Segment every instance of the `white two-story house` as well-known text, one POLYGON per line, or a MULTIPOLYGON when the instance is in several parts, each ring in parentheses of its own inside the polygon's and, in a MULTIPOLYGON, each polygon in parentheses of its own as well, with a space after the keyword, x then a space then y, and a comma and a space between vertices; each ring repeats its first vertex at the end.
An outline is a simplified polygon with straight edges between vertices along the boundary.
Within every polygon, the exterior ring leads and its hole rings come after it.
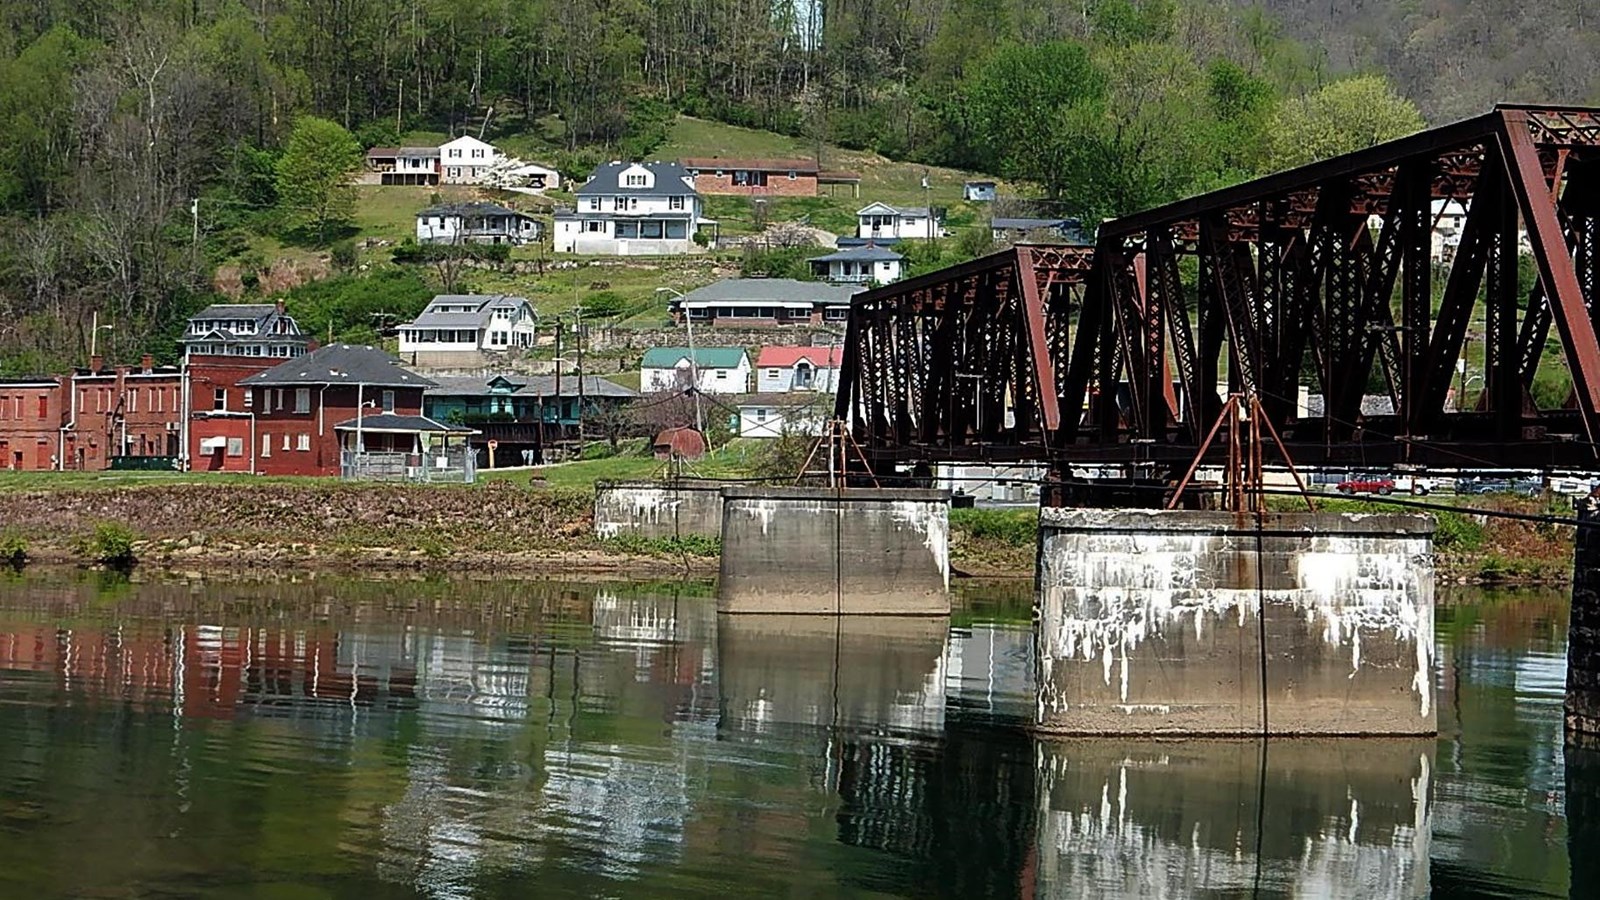
POLYGON ((216 304, 209 306, 189 319, 183 338, 185 358, 201 355, 216 356, 244 356, 288 359, 301 356, 306 352, 310 338, 302 332, 295 320, 286 314, 282 300, 272 304, 216 304))
POLYGON ((502 295, 438 295, 416 319, 399 327, 399 351, 404 360, 411 365, 441 367, 472 367, 486 362, 485 354, 532 347, 535 339, 536 313, 527 298, 502 295))
POLYGON ((869 240, 884 243, 905 239, 932 239, 941 235, 938 222, 932 210, 926 207, 912 207, 896 208, 880 202, 876 202, 858 210, 858 240, 869 240))
POLYGON ((602 255, 659 255, 695 252, 701 249, 693 240, 700 227, 716 225, 702 217, 701 199, 683 166, 669 162, 632 163, 612 162, 599 166, 587 182, 576 190, 577 209, 555 213, 555 251, 602 255))
POLYGON ((758 394, 801 392, 833 393, 837 391, 844 350, 843 346, 768 346, 760 351, 756 364, 758 394))
POLYGON ((898 280, 903 273, 904 256, 870 243, 864 246, 848 247, 826 255, 807 259, 815 276, 836 284, 863 284, 882 285, 898 280))
POLYGON ((641 363, 641 393, 681 390, 695 384, 700 392, 708 394, 742 394, 748 390, 751 371, 749 358, 743 349, 735 347, 697 347, 693 353, 682 347, 657 347, 646 351, 641 363))
POLYGON ((504 160, 503 155, 492 145, 468 135, 464 135, 442 144, 438 149, 442 179, 445 184, 482 184, 489 171, 504 160))

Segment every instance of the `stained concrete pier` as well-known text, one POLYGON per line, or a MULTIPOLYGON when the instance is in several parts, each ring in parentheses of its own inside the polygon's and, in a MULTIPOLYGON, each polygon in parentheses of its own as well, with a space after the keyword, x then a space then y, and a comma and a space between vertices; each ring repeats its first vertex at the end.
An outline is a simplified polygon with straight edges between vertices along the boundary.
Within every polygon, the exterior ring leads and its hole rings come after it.
POLYGON ((915 489, 725 487, 723 491, 719 612, 849 615, 943 615, 949 613, 948 491, 915 489))
POLYGON ((1600 742, 1600 526, 1600 500, 1590 496, 1580 502, 1577 509, 1579 521, 1587 524, 1576 529, 1574 549, 1574 566, 1568 638, 1567 677, 1565 703, 1565 724, 1568 741, 1587 735, 1590 743, 1600 742))
POLYGON ((1036 605, 1037 725, 1042 731, 1071 734, 1274 735, 1425 735, 1438 731, 1434 701, 1432 520, 1426 516, 1304 513, 1255 515, 1226 512, 1061 509, 1041 511, 1036 605))
POLYGON ((722 523, 722 481, 632 481, 600 482, 596 484, 594 507, 594 526, 597 537, 606 538, 629 534, 655 539, 695 536, 718 537, 722 523))

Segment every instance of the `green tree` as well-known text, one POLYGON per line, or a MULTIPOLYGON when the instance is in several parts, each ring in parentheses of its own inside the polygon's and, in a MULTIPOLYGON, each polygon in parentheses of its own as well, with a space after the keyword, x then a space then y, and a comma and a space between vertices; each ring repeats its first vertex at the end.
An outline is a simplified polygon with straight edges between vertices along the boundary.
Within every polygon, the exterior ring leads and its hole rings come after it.
POLYGON ((1087 49, 1082 44, 1055 41, 1035 46, 1007 45, 998 49, 965 83, 962 103, 956 105, 971 131, 977 166, 1013 178, 1037 182, 1052 197, 1060 197, 1067 186, 1082 176, 1085 159, 1080 137, 1102 113, 1107 78, 1094 64, 1087 49))
POLYGON ((277 165, 277 190, 279 201, 289 221, 314 228, 319 244, 326 241, 329 227, 348 223, 353 215, 354 193, 349 180, 361 163, 362 155, 359 145, 346 129, 334 122, 313 116, 303 116, 296 121, 284 152, 277 165))
POLYGON ((1416 132, 1424 126, 1422 115, 1413 103, 1397 94, 1386 79, 1379 75, 1364 75, 1333 82, 1303 98, 1287 102, 1277 114, 1271 137, 1271 164, 1279 169, 1288 168, 1360 149, 1416 132))

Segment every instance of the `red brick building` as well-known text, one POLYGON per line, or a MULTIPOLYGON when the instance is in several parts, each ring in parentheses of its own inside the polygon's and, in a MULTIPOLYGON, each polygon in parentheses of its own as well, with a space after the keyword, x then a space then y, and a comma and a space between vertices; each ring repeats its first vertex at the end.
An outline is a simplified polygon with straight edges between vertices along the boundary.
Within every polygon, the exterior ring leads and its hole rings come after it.
POLYGON ((46 471, 54 469, 63 437, 62 428, 65 419, 63 398, 65 394, 57 377, 0 380, 0 470, 23 471, 46 471))
POLYGON ((190 398, 187 449, 190 469, 194 471, 252 472, 252 435, 256 419, 256 391, 238 385, 241 380, 267 371, 281 363, 282 359, 254 357, 191 354, 187 360, 190 398))
MULTIPOLYGON (((252 461, 252 471, 270 475, 340 475, 342 451, 421 453, 433 437, 464 432, 422 417, 423 390, 435 383, 401 367, 399 360, 376 347, 333 344, 240 380, 238 386, 253 393, 246 422, 250 432, 241 447, 230 437, 199 442, 202 454, 233 456, 236 446, 252 461)), ((193 468, 209 468, 206 459, 197 455, 193 468)))
POLYGON ((114 456, 179 458, 181 450, 183 375, 176 367, 156 367, 148 354, 137 368, 125 366, 106 367, 101 357, 93 357, 89 368, 76 370, 70 377, 62 442, 63 457, 61 469, 100 471, 109 467, 114 456))
POLYGON ((681 163, 693 179, 695 189, 702 194, 753 196, 817 196, 819 168, 814 159, 728 159, 714 158, 684 158, 681 163))

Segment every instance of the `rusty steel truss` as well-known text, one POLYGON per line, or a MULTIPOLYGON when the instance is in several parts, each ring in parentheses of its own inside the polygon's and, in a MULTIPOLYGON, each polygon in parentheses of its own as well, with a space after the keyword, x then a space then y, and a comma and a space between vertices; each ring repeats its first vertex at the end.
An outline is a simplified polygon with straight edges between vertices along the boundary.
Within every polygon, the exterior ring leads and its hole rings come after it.
POLYGON ((987 460, 1188 462, 1232 393, 1255 397, 1297 462, 1310 464, 1550 467, 1596 465, 1600 417, 1600 347, 1595 300, 1600 278, 1600 109, 1501 106, 1484 116, 1104 223, 1095 248, 1026 245, 859 295, 852 309, 836 410, 876 466, 887 463, 987 460), (1566 402, 1539 408, 1531 398, 1553 324, 1574 388, 1566 402), (1438 259, 1434 228, 1456 206, 1465 210, 1464 224, 1438 259), (1531 256, 1534 277, 1519 281, 1519 257, 1531 256))

